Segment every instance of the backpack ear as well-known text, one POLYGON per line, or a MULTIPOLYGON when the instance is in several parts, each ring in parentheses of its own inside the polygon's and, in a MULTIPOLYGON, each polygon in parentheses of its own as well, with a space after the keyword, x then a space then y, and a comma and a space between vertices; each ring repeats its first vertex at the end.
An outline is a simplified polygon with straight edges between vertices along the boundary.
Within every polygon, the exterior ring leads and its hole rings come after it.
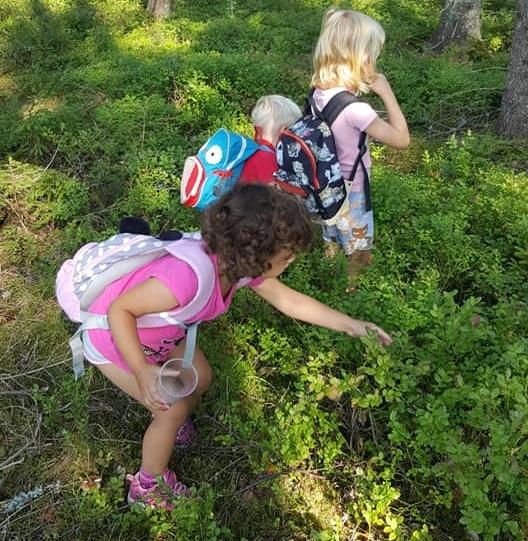
POLYGON ((157 238, 163 241, 171 241, 180 240, 183 236, 181 232, 177 230, 168 230, 160 233, 157 238))
POLYGON ((128 233, 146 235, 151 235, 149 224, 141 218, 135 217, 126 217, 121 220, 119 226, 119 233, 128 233))

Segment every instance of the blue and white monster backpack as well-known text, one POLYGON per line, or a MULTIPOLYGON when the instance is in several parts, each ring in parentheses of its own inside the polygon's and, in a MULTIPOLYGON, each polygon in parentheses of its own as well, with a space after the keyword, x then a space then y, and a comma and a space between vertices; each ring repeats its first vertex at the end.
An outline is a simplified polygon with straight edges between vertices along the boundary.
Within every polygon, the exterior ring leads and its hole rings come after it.
POLYGON ((187 207, 194 207, 201 212, 235 185, 239 179, 245 161, 260 149, 270 151, 266 147, 262 147, 247 137, 221 128, 208 139, 195 156, 191 156, 186 159, 182 175, 180 192, 182 204, 187 207))

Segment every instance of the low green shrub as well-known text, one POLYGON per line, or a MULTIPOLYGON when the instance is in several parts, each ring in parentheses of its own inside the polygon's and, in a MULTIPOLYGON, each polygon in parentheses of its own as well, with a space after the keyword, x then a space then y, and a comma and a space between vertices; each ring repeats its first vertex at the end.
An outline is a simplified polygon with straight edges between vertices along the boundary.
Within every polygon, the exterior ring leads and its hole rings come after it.
POLYGON ((47 170, 10 160, 0 168, 0 208, 6 209, 10 215, 31 224, 35 228, 51 225, 63 226, 87 212, 89 205, 89 196, 88 191, 84 185, 76 179, 68 177, 52 169, 47 170))
POLYGON ((360 534, 370 538, 419 540, 479 538, 486 541, 524 539, 528 527, 526 478, 528 241, 527 150, 489 133, 500 99, 513 18, 513 1, 484 3, 483 43, 466 51, 453 49, 433 58, 426 43, 437 22, 441 7, 435 0, 401 5, 380 0, 355 5, 383 22, 389 39, 379 66, 389 77, 418 141, 408 152, 396 154, 372 145, 376 246, 373 263, 353 290, 348 289, 345 257, 324 258, 321 239, 285 273, 284 282, 360 318, 373 320, 393 335, 394 345, 383 350, 370 337, 358 340, 289 320, 249 291, 240 291, 229 314, 200 330, 200 341, 215 370, 216 380, 196 414, 201 436, 196 447, 175 456, 171 465, 197 491, 169 515, 125 508, 124 472, 137 469, 141 435, 149 415, 118 392, 95 370, 76 383, 69 372, 66 340, 70 330, 52 299, 56 267, 84 243, 111 235, 123 214, 143 215, 156 233, 165 228, 195 229, 200 216, 178 204, 178 191, 184 158, 196 151, 215 128, 224 126, 252 135, 248 112, 261 94, 280 92, 301 102, 309 84, 312 50, 327 1, 174 2, 174 18, 156 24, 145 15, 144 1, 29 1, 0 4, 0 57, 6 70, 0 77, 0 155, 5 156, 0 171, 0 322, 2 429, 2 501, 60 480, 60 487, 31 502, 15 516, 2 517, 3 534, 15 539, 56 538, 100 539, 132 537, 147 539, 349 539, 360 534))

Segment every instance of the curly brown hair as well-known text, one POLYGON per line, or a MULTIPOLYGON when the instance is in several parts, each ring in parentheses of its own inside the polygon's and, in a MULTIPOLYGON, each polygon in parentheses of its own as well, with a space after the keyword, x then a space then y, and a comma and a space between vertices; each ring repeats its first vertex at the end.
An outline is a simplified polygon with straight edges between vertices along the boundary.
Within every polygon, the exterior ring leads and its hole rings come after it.
POLYGON ((202 236, 210 253, 218 254, 219 270, 233 283, 243 277, 257 277, 271 268, 270 259, 284 250, 293 255, 310 248, 313 237, 313 231, 310 217, 302 202, 296 197, 283 192, 272 186, 259 184, 239 184, 205 211, 202 226, 202 236))

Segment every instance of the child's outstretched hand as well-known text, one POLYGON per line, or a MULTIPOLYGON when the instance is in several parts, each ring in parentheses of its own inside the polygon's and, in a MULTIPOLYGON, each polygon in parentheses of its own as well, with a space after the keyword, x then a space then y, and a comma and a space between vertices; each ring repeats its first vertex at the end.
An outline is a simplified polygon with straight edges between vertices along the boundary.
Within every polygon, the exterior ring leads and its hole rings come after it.
POLYGON ((143 402, 150 411, 154 413, 160 411, 164 411, 168 409, 169 405, 160 398, 157 383, 158 376, 160 368, 159 366, 145 363, 135 374, 139 389, 143 398, 143 402))
POLYGON ((349 326, 345 332, 350 336, 357 337, 366 336, 369 330, 375 332, 380 343, 385 346, 390 345, 393 341, 391 337, 381 328, 373 323, 360 320, 352 320, 349 325, 349 326))

